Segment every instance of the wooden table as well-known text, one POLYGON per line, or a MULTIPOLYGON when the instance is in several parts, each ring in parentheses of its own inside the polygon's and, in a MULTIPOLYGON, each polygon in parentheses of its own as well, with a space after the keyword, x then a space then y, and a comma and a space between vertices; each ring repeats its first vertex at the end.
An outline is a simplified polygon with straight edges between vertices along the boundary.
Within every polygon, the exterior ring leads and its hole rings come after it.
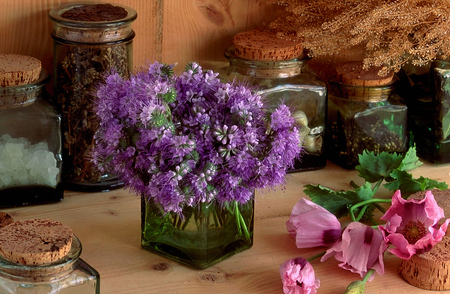
MULTIPOLYGON (((236 255, 214 266, 202 271, 190 269, 142 249, 140 245, 140 199, 122 189, 99 193, 86 193, 66 191, 65 198, 61 203, 3 210, 13 216, 16 221, 33 218, 45 218, 62 222, 71 227, 83 244, 83 251, 81 257, 99 271, 101 278, 101 293, 107 294, 144 293, 216 293, 283 293, 278 267, 286 260, 300 256, 307 258, 324 250, 323 248, 297 249, 293 238, 288 235, 285 225, 293 206, 301 197, 305 197, 303 184, 321 184, 333 189, 350 189, 349 182, 353 180, 360 184, 364 183, 355 170, 345 170, 329 162, 325 169, 288 175, 286 189, 273 192, 258 192, 256 198, 254 244, 252 248, 236 255)), ((383 276, 376 276, 374 280, 366 285, 366 294, 379 293, 445 293, 436 291, 430 292, 413 287, 400 278, 396 271, 402 260, 387 252, 385 256, 386 272, 383 276)), ((360 279, 359 275, 350 272, 338 267, 335 259, 331 258, 322 263, 318 259, 312 262, 321 284, 318 293, 343 293, 346 287, 351 281, 360 279)), ((450 165, 432 165, 427 163, 411 172, 416 177, 423 176, 450 183, 450 165)), ((390 198, 393 193, 381 188, 376 197, 390 198)))

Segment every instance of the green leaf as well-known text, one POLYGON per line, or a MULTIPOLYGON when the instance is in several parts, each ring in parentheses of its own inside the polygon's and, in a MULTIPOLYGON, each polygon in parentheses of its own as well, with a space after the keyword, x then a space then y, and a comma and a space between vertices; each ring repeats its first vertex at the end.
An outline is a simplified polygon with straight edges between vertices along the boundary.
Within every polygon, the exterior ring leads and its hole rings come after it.
POLYGON ((443 137, 443 141, 444 139, 445 141, 450 134, 450 110, 448 110, 446 114, 444 116, 442 120, 443 137))
POLYGON ((444 182, 439 182, 435 180, 423 177, 417 178, 419 179, 414 179, 412 175, 408 172, 399 170, 395 170, 391 175, 394 180, 391 182, 383 186, 389 190, 394 191, 400 189, 402 193, 402 196, 406 197, 412 193, 431 189, 435 188, 443 190, 448 188, 448 185, 444 182))
POLYGON ((366 184, 354 190, 342 191, 335 191, 320 185, 305 185, 304 193, 315 203, 323 207, 332 213, 338 218, 342 217, 347 216, 349 212, 349 208, 353 205, 358 203, 362 201, 368 200, 373 198, 373 193, 371 185, 369 182, 364 183, 366 184))
POLYGON ((414 169, 421 166, 423 164, 417 156, 415 146, 411 147, 410 147, 408 151, 405 155, 403 160, 398 169, 404 171, 406 171, 414 169))
POLYGON ((394 153, 382 152, 376 155, 373 151, 369 152, 365 149, 362 154, 359 154, 359 165, 354 168, 359 171, 359 176, 363 178, 367 181, 371 183, 377 182, 381 179, 390 179, 390 175, 394 169, 397 169, 401 164, 404 156, 394 153))

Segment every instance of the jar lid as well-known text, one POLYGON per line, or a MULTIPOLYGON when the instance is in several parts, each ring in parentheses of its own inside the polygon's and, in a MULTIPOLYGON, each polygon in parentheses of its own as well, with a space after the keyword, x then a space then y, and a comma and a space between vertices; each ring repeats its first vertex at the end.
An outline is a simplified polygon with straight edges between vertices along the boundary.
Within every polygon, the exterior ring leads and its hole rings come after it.
POLYGON ((41 70, 41 61, 34 57, 17 54, 0 54, 0 87, 19 86, 30 84, 34 82, 39 78, 41 70))
POLYGON ((97 2, 83 2, 67 3, 54 8, 49 12, 49 16, 55 25, 51 36, 56 40, 61 40, 78 43, 95 44, 123 41, 128 40, 133 38, 135 34, 130 24, 137 18, 137 14, 135 10, 124 5, 114 4, 114 5, 97 2))
POLYGON ((381 67, 371 67, 367 69, 364 69, 362 61, 350 61, 348 62, 339 63, 336 67, 337 77, 338 81, 342 83, 347 85, 358 86, 383 86, 388 84, 392 82, 394 75, 393 71, 390 71, 386 76, 381 76, 377 73, 381 70, 381 67))
POLYGON ((16 221, 0 229, 0 255, 4 258, 14 263, 26 265, 41 265, 51 263, 58 260, 67 255, 71 248, 72 243, 73 233, 71 229, 59 222, 41 219, 31 219, 33 220, 16 221))
POLYGON ((249 60, 268 61, 277 61, 288 60, 296 58, 302 58, 304 54, 303 51, 303 45, 301 41, 292 41, 279 38, 274 31, 261 29, 252 30, 241 32, 237 34, 233 37, 233 42, 235 49, 235 55, 240 58, 249 60))

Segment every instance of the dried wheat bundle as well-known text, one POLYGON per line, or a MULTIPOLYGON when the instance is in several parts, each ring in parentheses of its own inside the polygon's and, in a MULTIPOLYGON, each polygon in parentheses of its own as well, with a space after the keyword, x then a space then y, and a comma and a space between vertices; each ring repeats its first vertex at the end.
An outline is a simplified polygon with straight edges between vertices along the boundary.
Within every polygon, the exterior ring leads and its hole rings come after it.
POLYGON ((281 36, 303 38, 305 47, 310 50, 312 56, 330 55, 335 54, 359 44, 364 44, 366 51, 365 66, 383 66, 381 76, 390 70, 399 71, 402 65, 408 62, 418 66, 423 65, 437 57, 445 59, 450 56, 450 0, 346 0, 342 1, 330 0, 259 0, 266 4, 276 4, 284 6, 284 13, 276 20, 269 25, 278 31, 281 36))

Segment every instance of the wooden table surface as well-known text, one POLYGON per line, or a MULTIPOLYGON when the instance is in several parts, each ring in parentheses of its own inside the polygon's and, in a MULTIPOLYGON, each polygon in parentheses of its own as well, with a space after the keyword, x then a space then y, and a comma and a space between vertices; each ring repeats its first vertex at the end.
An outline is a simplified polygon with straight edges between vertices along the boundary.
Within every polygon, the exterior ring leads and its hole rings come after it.
MULTIPOLYGON (((33 218, 45 218, 62 222, 71 227, 83 244, 82 258, 100 272, 100 286, 102 294, 149 293, 262 293, 283 294, 279 271, 279 267, 285 260, 301 256, 307 258, 323 251, 323 248, 297 249, 293 238, 288 235, 285 225, 293 206, 301 197, 305 197, 303 185, 310 184, 321 184, 333 189, 349 189, 350 180, 363 184, 363 179, 359 178, 355 170, 345 170, 329 162, 324 169, 287 175, 286 189, 272 192, 258 192, 256 198, 255 226, 253 247, 205 270, 194 270, 166 259, 142 249, 140 245, 140 200, 124 189, 98 193, 86 193, 66 191, 65 198, 61 203, 2 210, 13 216, 16 221, 33 218)), ((385 256, 386 272, 383 276, 376 276, 374 280, 366 285, 366 294, 379 293, 445 293, 437 291, 425 291, 409 285, 396 273, 401 260, 395 256, 387 252, 385 256)), ((312 262, 321 284, 318 293, 343 293, 346 287, 351 281, 360 279, 358 275, 338 267, 335 259, 331 258, 322 263, 318 259, 312 262)), ((450 183, 450 165, 433 165, 425 163, 411 173, 416 177, 423 176, 450 183)), ((382 188, 376 196, 390 198, 393 193, 382 188)))

